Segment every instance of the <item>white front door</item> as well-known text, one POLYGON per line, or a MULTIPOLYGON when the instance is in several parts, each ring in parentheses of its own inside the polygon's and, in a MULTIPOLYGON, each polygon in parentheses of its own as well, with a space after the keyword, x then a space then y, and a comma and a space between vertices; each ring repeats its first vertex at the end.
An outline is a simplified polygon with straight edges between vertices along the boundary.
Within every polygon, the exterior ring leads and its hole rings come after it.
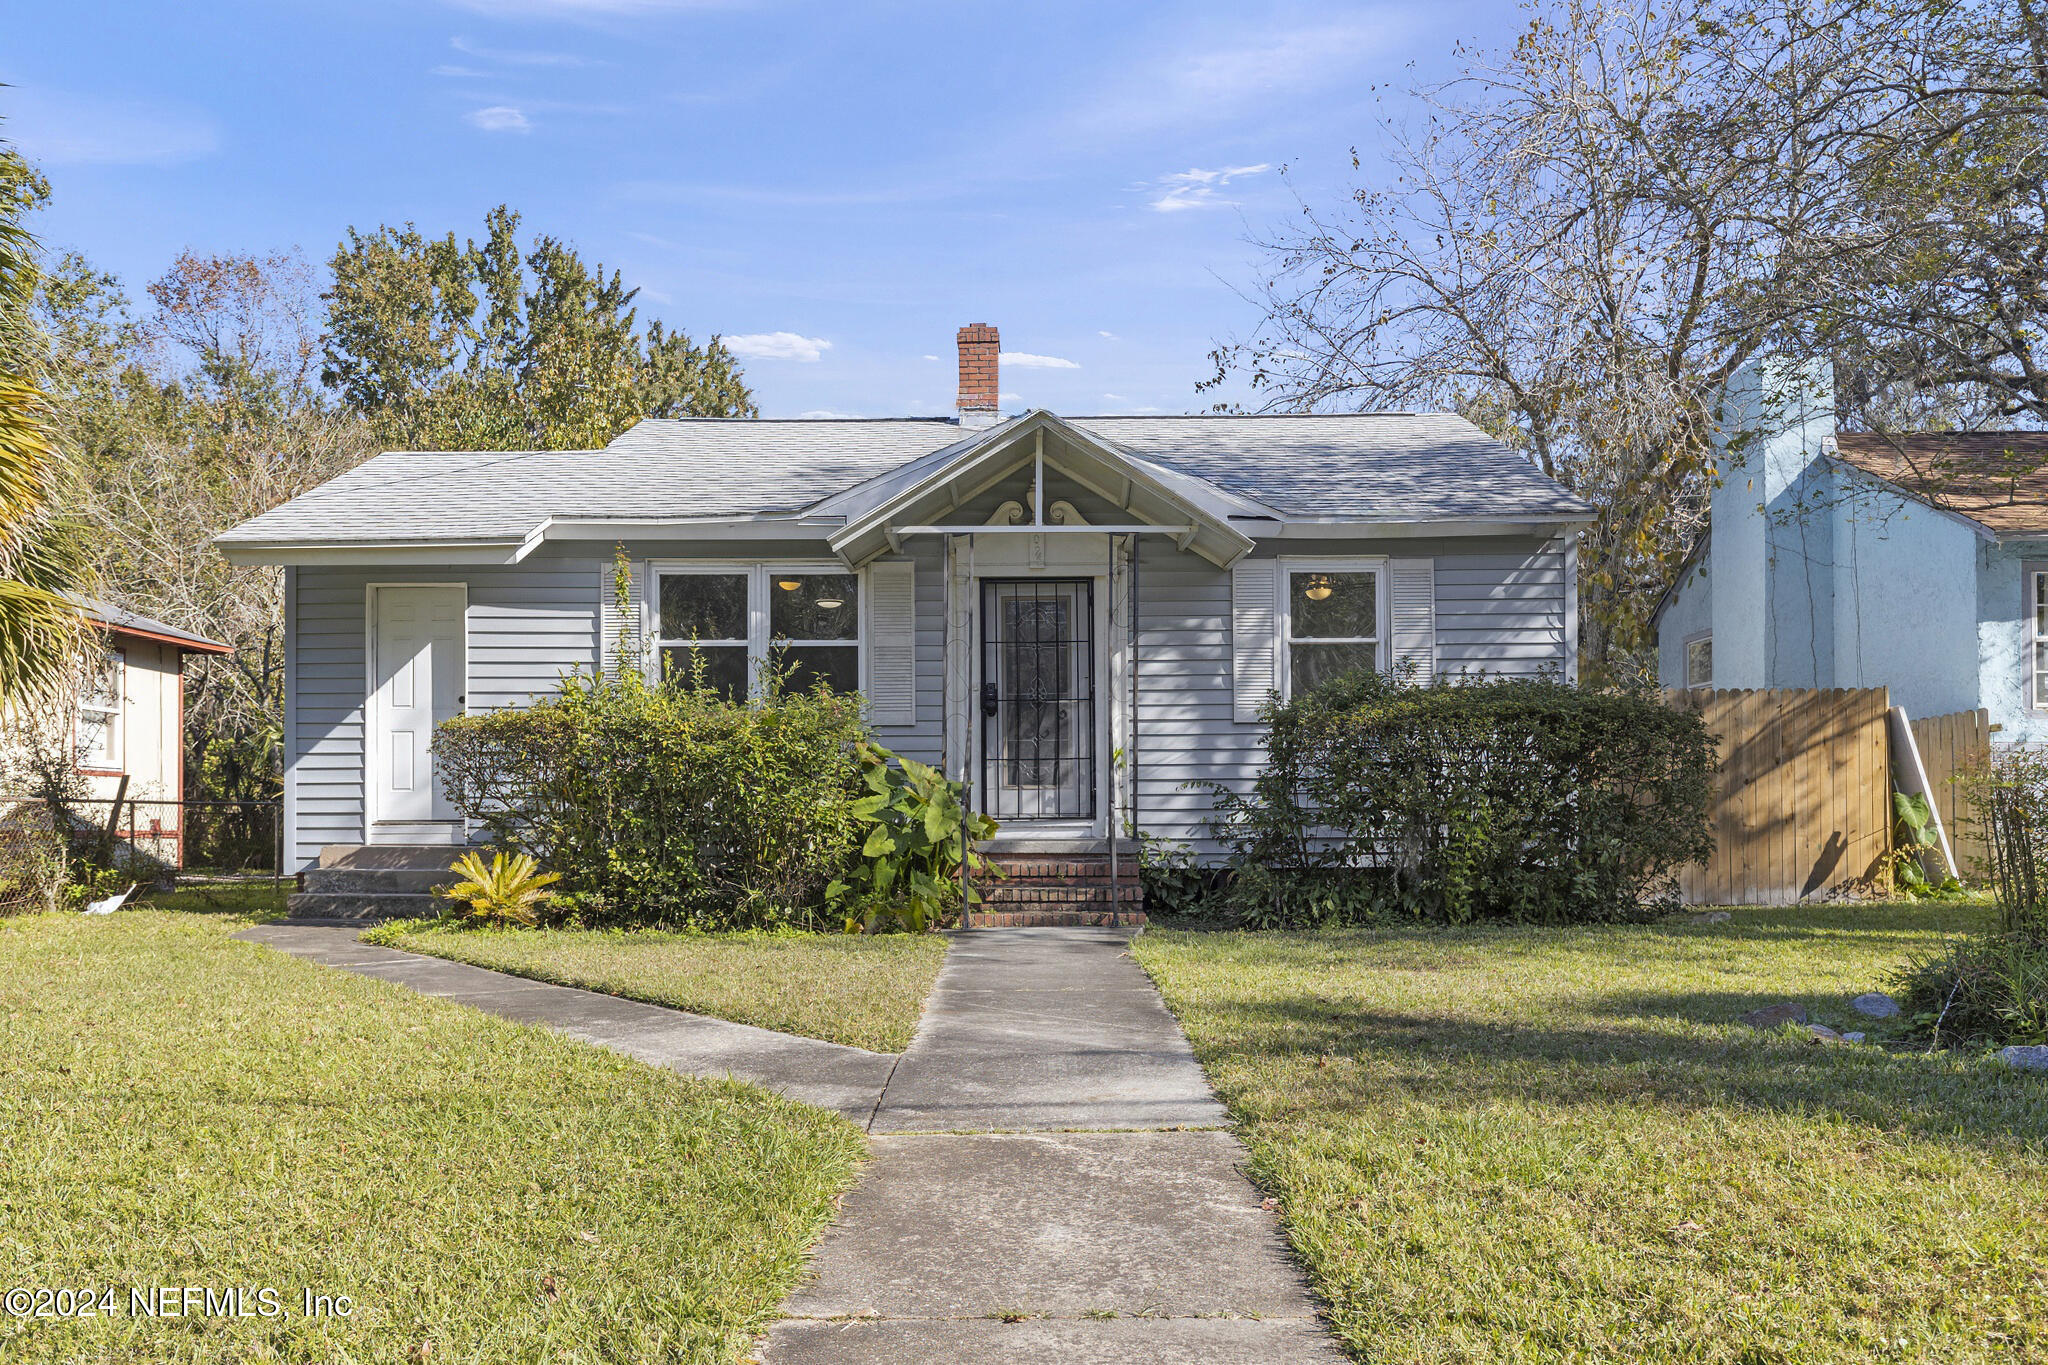
POLYGON ((369 754, 370 842, 434 842, 459 838, 460 822, 435 776, 429 749, 437 724, 462 713, 465 701, 465 586, 377 587, 370 593, 371 688, 369 754))

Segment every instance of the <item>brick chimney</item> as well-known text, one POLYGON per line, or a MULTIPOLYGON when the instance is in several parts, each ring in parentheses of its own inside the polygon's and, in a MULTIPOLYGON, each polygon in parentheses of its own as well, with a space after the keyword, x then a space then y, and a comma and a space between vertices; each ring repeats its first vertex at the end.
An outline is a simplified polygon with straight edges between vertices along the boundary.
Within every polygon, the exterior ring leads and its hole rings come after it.
POLYGON ((981 322, 960 328, 957 334, 959 381, 957 402, 958 420, 964 427, 988 427, 999 421, 999 335, 996 327, 981 322))

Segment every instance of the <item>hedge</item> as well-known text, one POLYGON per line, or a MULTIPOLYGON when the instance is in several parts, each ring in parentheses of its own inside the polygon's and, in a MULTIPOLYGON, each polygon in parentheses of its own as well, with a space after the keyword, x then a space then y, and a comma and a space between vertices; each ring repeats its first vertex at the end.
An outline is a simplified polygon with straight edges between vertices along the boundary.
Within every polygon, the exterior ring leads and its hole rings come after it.
POLYGON ((1285 702, 1274 700, 1263 713, 1268 764, 1248 792, 1218 787, 1217 833, 1232 849, 1232 903, 1253 926, 1287 926, 1402 915, 1452 922, 1494 917, 1551 923, 1639 918, 1676 900, 1675 871, 1711 855, 1710 798, 1715 763, 1713 741, 1697 716, 1665 707, 1649 694, 1590 691, 1557 681, 1501 679, 1410 684, 1361 670, 1285 702))
POLYGON ((825 927, 827 886, 856 866, 867 827, 852 807, 866 792, 860 746, 867 734, 858 698, 818 693, 782 693, 764 701, 733 703, 704 688, 648 685, 630 674, 622 680, 575 678, 533 706, 460 717, 438 727, 435 760, 457 810, 503 848, 526 852, 564 877, 560 908, 588 924, 653 924, 711 929, 791 925, 825 927))

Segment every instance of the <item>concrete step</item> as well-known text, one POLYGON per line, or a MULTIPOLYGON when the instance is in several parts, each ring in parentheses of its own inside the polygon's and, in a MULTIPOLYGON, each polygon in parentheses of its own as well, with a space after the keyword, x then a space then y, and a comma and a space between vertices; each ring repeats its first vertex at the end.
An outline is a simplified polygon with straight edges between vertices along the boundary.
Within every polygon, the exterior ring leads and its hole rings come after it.
POLYGON ((304 873, 304 890, 310 893, 345 894, 425 894, 435 887, 452 884, 460 878, 444 866, 440 868, 394 868, 362 869, 350 867, 315 867, 304 873))
POLYGON ((378 845, 330 845, 322 848, 318 865, 322 868, 357 870, 444 870, 466 850, 466 846, 442 845, 378 845))
POLYGON ((416 894, 341 893, 299 892, 287 897, 287 911, 295 919, 370 922, 398 918, 435 917, 447 909, 447 903, 430 895, 416 894))

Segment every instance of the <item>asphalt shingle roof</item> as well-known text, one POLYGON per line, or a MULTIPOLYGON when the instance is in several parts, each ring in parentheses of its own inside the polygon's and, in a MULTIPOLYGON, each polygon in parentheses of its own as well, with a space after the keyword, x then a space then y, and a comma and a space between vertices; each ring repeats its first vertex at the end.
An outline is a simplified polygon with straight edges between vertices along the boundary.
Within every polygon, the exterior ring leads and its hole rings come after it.
POLYGON ((1839 459, 1929 504, 1967 517, 1995 534, 2013 536, 2048 534, 2048 432, 1992 432, 1887 436, 1843 432, 1835 436, 1839 459))
MULTIPOLYGON (((785 420, 647 419, 599 451, 395 452, 385 454, 223 535, 228 544, 341 544, 519 539, 548 517, 599 519, 713 517, 792 513, 916 459, 979 434, 944 420, 785 420)), ((1085 417, 1065 419, 1115 447, 1299 516, 1427 521, 1454 518, 1573 516, 1586 506, 1519 457, 1456 415, 1363 414, 1336 416, 1085 417)))

